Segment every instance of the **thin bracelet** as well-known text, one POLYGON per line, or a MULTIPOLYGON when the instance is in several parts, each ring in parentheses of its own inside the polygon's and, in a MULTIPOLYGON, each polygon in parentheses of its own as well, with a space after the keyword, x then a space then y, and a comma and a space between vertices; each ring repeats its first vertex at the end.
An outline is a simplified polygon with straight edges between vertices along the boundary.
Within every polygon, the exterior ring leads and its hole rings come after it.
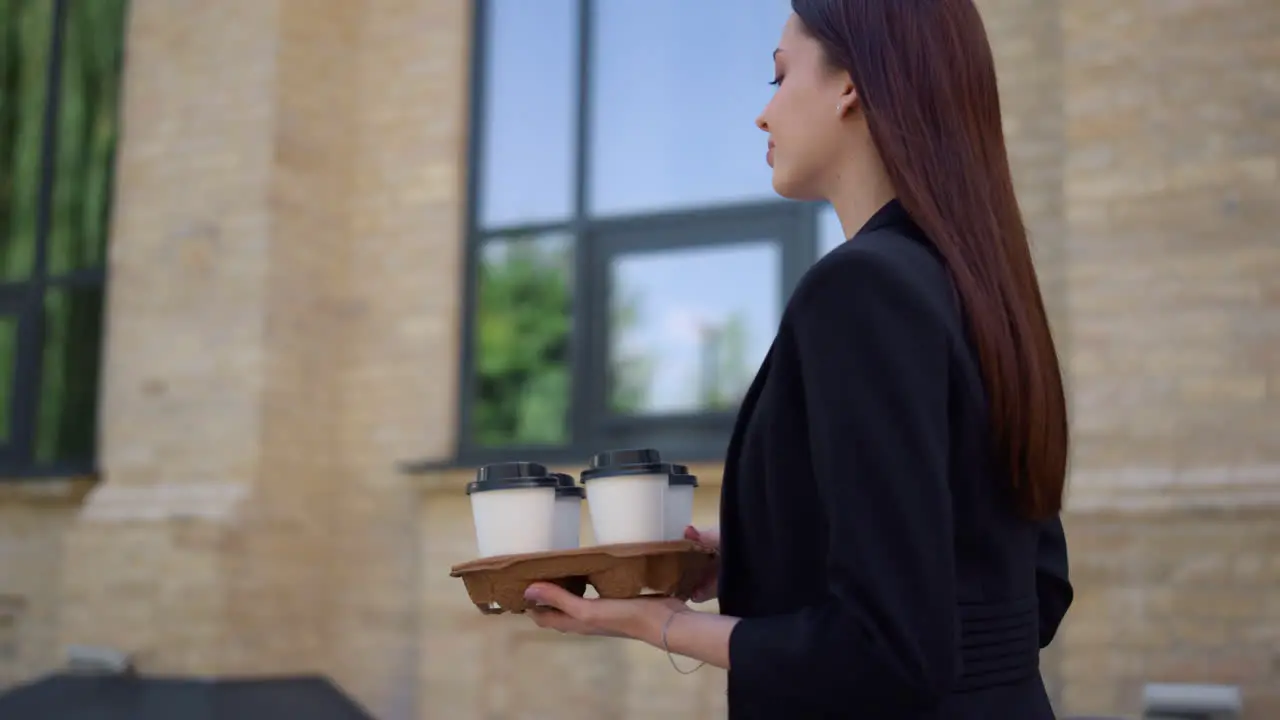
POLYGON ((689 670, 682 670, 676 663, 668 644, 668 630, 677 615, 682 614, 688 611, 673 611, 667 619, 662 627, 661 636, 662 649, 664 650, 673 668, 679 673, 683 675, 688 675, 695 672, 705 665, 705 661, 699 662, 697 666, 689 670))

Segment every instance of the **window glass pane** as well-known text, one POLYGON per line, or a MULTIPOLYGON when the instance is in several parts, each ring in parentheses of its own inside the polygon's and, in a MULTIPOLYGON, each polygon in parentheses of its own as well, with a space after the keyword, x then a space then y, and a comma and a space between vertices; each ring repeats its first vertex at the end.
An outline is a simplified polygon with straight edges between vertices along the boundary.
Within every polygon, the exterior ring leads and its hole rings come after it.
POLYGON ((119 78, 125 34, 126 0, 95 0, 68 3, 62 63, 53 215, 48 248, 49 273, 57 274, 104 265, 113 175, 113 157, 118 131, 119 78))
POLYGON ((760 241, 730 245, 620 255, 611 266, 610 283, 609 404, 614 412, 656 414, 733 410, 742 398, 775 335, 781 307, 780 287, 781 253, 776 241, 760 241))
POLYGON ((15 379, 14 375, 16 362, 18 333, 18 318, 11 315, 0 315, 0 446, 9 440, 12 432, 11 406, 15 387, 15 379))
POLYGON ((604 214, 633 212, 773 197, 770 170, 765 161, 767 137, 753 123, 772 95, 773 64, 771 55, 790 10, 789 0, 611 0, 595 4, 592 46, 590 200, 592 212, 604 214))
POLYGON ((47 292, 44 305, 44 337, 35 456, 38 463, 80 462, 92 460, 96 436, 98 382, 102 335, 103 291, 101 285, 54 289, 47 292))
POLYGON ((49 0, 11 0, 0 4, 0 280, 25 279, 32 271, 36 241, 36 213, 41 173, 42 128, 45 103, 45 90, 54 3, 49 0))
POLYGON ((478 208, 480 225, 487 227, 566 219, 573 211, 578 72, 577 0, 489 0, 486 13, 483 111, 478 208))
POLYGON ((569 439, 571 299, 572 240, 563 234, 490 240, 480 249, 474 332, 474 396, 471 405, 471 438, 474 445, 495 446, 561 444, 569 439))
POLYGON ((838 217, 832 206, 825 203, 818 211, 817 257, 821 258, 846 240, 843 230, 838 217))

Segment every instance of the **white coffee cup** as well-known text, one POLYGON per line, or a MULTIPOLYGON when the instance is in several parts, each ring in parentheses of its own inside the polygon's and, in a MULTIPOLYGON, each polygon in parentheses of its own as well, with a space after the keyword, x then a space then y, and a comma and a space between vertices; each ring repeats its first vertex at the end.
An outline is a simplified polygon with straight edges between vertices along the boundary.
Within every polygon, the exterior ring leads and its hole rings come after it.
POLYGON ((600 545, 662 541, 665 537, 665 506, 671 465, 661 462, 658 451, 651 449, 609 451, 596 454, 592 459, 590 467, 582 472, 581 479, 585 488, 592 527, 596 542, 600 545))
POLYGON ((697 477, 689 474, 686 466, 672 464, 672 473, 669 478, 664 511, 665 535, 666 540, 678 540, 683 538, 685 530, 692 522, 695 493, 697 486, 697 477))
POLYGON ((555 473, 555 477, 560 481, 556 491, 556 506, 555 510, 556 536, 553 549, 560 550, 577 549, 580 545, 581 510, 585 493, 583 487, 577 485, 573 477, 567 474, 555 473))
POLYGON ((527 462, 512 462, 483 466, 477 472, 477 479, 465 488, 470 500, 480 557, 548 551, 556 548, 556 498, 559 481, 540 464, 527 462))

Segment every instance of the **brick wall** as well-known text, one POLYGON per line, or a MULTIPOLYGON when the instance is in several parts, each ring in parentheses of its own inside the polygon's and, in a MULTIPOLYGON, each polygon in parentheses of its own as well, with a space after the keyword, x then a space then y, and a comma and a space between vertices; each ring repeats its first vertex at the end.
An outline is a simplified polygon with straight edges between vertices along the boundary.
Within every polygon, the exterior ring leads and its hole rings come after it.
POLYGON ((88 484, 79 482, 46 482, 37 487, 17 489, 0 484, 0 688, 25 680, 58 664, 61 660, 56 639, 60 622, 61 605, 59 601, 64 543, 88 484))
POLYGON ((1172 505, 1181 491, 1211 503, 1214 495, 1280 498, 1280 324, 1280 246, 1275 241, 1280 215, 1280 74, 1280 6, 1268 0, 1229 0, 1200 3, 1116 3, 1103 0, 1061 3, 1065 47, 1064 98, 1068 160, 1064 188, 1068 227, 1068 302, 1077 448, 1077 495, 1105 498, 1120 490, 1168 493, 1172 505))
POLYGON ((238 0, 208 12, 157 0, 134 0, 118 203, 112 258, 112 327, 105 375, 104 481, 86 503, 71 534, 62 594, 45 599, 65 608, 59 641, 109 644, 139 653, 142 668, 180 672, 328 672, 385 718, 416 718, 419 655, 417 490, 396 471, 396 461, 451 445, 457 307, 466 47, 465 3, 326 0, 238 0))
MULTIPOLYGON (((0 682, 53 666, 64 642, 103 643, 138 652, 143 668, 176 672, 329 672, 385 719, 492 717, 712 717, 722 713, 723 672, 678 676, 650 649, 536 634, 519 618, 482 618, 446 570, 469 554, 469 519, 457 474, 411 481, 394 472, 397 459, 449 452, 454 432, 467 67, 467 3, 441 0, 223 0, 215 11, 202 5, 133 0, 117 203, 102 423, 104 480, 90 496, 0 489, 0 612, 0 682), (510 670, 533 661, 564 670, 564 684, 530 682, 510 670)), ((1069 367, 1077 437, 1069 525, 1079 599, 1044 667, 1057 701, 1068 712, 1133 712, 1145 680, 1221 680, 1246 686, 1253 719, 1280 715, 1280 603, 1280 533, 1280 246, 1273 241, 1280 214, 1280 6, 1269 0, 1220 0, 1198 3, 981 0, 999 65, 1011 155, 1059 341, 1069 367)), ((700 518, 715 518, 714 481, 701 492, 700 518)))
POLYGON ((1280 717, 1280 606, 1275 589, 1280 586, 1280 514, 1273 506, 1259 509, 1177 511, 1143 515, 1093 512, 1072 514, 1067 521, 1078 598, 1054 647, 1053 679, 1061 706, 1073 712, 1133 712, 1138 706, 1143 682, 1193 682, 1241 685, 1245 690, 1247 717, 1261 720, 1280 717))
POLYGON ((1280 603, 1276 603, 1280 481, 1280 245, 1275 241, 1280 219, 1280 5, 1266 0, 1181 3, 1060 2, 1064 54, 1063 99, 1067 161, 1063 189, 1067 222, 1067 309, 1076 444, 1070 529, 1080 599, 1057 648, 1063 706, 1074 711, 1133 710, 1143 680, 1229 682, 1246 687, 1249 718, 1280 717, 1280 603))

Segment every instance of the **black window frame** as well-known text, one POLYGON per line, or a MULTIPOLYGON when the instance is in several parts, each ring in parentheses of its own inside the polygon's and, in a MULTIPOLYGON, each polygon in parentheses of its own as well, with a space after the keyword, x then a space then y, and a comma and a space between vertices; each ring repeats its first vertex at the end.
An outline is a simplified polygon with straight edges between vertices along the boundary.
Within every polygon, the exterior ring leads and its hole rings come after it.
MULTIPOLYGON (((53 4, 46 72, 41 137, 39 181, 37 188, 34 255, 32 267, 26 279, 13 281, 0 280, 0 315, 15 317, 18 323, 12 377, 3 379, 12 385, 8 406, 0 409, 9 416, 9 439, 0 441, 0 483, 38 479, 96 476, 98 471, 96 442, 88 457, 39 464, 36 454, 45 344, 45 304, 50 290, 90 288, 103 293, 102 312, 106 312, 106 264, 50 274, 48 260, 56 178, 64 51, 70 3, 83 0, 53 0, 53 4)), ((100 373, 101 349, 95 371, 100 373)))
POLYGON ((780 312, 800 278, 818 257, 818 214, 824 204, 772 198, 621 215, 592 215, 589 205, 591 136, 592 22, 597 0, 577 0, 576 128, 573 148, 573 209, 564 221, 482 227, 479 218, 485 115, 484 97, 488 39, 485 32, 490 0, 472 0, 471 43, 463 266, 464 292, 458 338, 460 343, 459 390, 452 457, 406 462, 401 468, 412 473, 514 460, 579 463, 600 449, 654 442, 654 438, 696 437, 697 443, 678 445, 671 454, 692 462, 722 460, 736 411, 619 418, 602 414, 608 372, 607 269, 610 258, 633 243, 622 239, 660 230, 663 248, 730 247, 738 243, 769 239, 778 242, 781 251, 780 312), (568 420, 569 440, 566 444, 492 447, 471 443, 475 379, 474 334, 480 251, 487 241, 513 236, 532 236, 544 233, 564 233, 572 243, 571 401, 568 420), (753 228, 726 237, 727 228, 753 228), (701 237, 691 230, 712 229, 701 237), (622 429, 610 434, 600 428, 622 429))

